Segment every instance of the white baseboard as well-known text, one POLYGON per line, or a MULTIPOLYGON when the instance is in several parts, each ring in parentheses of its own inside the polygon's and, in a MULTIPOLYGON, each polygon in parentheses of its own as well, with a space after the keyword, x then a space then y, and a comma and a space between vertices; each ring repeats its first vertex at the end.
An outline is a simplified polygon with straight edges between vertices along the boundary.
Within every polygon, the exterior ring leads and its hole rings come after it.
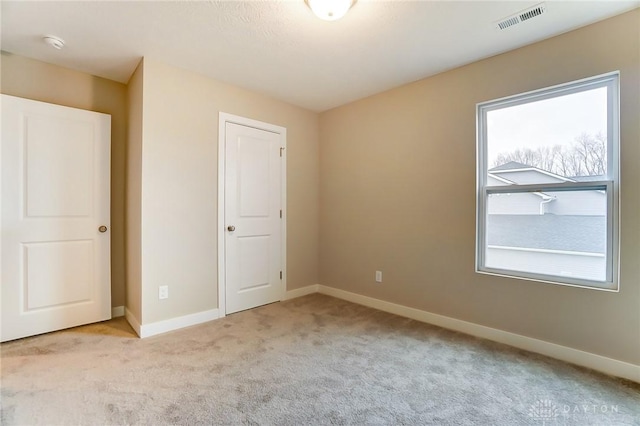
POLYGON ((111 314, 112 318, 115 318, 125 316, 125 310, 124 306, 119 306, 115 307, 112 307, 111 314))
POLYGON ((575 349, 564 346, 469 322, 404 306, 322 285, 317 285, 319 293, 345 300, 401 316, 479 337, 540 354, 599 371, 614 376, 620 377, 640 383, 640 366, 575 349))
POLYGON ((319 292, 319 284, 314 284, 316 285, 311 285, 296 289, 291 290, 286 292, 283 300, 288 300, 300 297, 319 292))
POLYGON ((218 309, 213 309, 211 310, 205 311, 165 320, 147 324, 140 325, 139 337, 143 338, 152 336, 199 324, 220 318, 219 311, 218 309))

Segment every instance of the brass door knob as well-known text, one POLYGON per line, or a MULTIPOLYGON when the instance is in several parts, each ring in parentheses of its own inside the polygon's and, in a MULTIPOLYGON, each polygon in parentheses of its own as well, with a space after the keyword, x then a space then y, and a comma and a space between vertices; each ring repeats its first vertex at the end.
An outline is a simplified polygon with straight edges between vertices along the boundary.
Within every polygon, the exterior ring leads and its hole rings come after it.
POLYGON ((103 225, 98 228, 99 232, 104 233, 106 232, 108 228, 105 226, 103 225))
POLYGON ((235 226, 231 225, 227 227, 227 230, 231 232, 235 231, 235 226))

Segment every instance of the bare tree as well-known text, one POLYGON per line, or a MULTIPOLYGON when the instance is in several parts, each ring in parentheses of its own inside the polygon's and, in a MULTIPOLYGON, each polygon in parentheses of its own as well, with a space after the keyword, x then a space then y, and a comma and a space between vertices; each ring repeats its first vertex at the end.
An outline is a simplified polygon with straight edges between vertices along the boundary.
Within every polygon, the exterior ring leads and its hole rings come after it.
POLYGON ((580 174, 591 175, 600 175, 605 173, 606 169, 605 161, 606 159, 606 145, 605 140, 601 134, 599 134, 593 137, 584 133, 577 137, 573 146, 574 155, 579 159, 580 170, 580 174))
POLYGON ((568 146, 557 145, 540 147, 535 149, 524 148, 498 154, 493 163, 492 167, 496 167, 509 162, 514 161, 567 177, 574 176, 594 176, 606 174, 607 146, 606 136, 601 133, 594 135, 583 133, 575 138, 574 142, 568 146))

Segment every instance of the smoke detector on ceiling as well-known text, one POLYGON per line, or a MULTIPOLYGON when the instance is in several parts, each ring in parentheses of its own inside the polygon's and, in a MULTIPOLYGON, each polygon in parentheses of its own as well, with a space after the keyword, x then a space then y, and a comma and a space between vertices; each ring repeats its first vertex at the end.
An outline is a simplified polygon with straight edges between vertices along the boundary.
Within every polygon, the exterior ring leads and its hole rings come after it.
POLYGON ((540 3, 540 4, 533 6, 501 20, 496 23, 496 27, 501 30, 503 30, 528 20, 539 16, 543 14, 546 10, 546 3, 540 3))
POLYGON ((52 47, 58 50, 60 50, 64 47, 65 43, 61 38, 52 35, 48 35, 43 37, 43 42, 52 47))

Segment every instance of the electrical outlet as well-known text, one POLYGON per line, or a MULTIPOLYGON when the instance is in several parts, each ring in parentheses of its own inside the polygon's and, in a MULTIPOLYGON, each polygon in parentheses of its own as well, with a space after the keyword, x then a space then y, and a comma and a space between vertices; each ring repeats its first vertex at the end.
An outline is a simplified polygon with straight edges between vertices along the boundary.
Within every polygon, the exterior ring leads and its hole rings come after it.
POLYGON ((383 282, 382 281, 382 271, 376 271, 375 274, 375 281, 379 283, 383 282))
POLYGON ((169 296, 168 290, 168 286, 164 285, 166 286, 160 286, 159 289, 159 299, 167 299, 169 296))

